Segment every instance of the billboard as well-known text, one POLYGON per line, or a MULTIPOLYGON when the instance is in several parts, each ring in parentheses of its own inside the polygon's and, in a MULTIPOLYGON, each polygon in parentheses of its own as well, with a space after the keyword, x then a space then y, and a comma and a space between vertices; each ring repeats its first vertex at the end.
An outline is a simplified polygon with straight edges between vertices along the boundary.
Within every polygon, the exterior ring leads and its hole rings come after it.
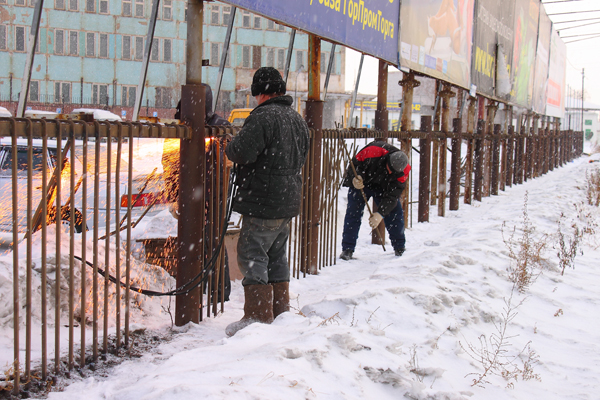
POLYGON ((564 118, 565 98, 566 72, 566 65, 567 49, 565 44, 559 36, 556 30, 552 27, 549 61, 548 81, 546 99, 546 115, 560 118, 564 118))
POLYGON ((513 50, 514 34, 513 30, 514 18, 514 2, 499 2, 495 0, 478 0, 475 9, 475 21, 473 41, 473 51, 471 75, 471 81, 476 87, 476 91, 484 95, 507 100, 511 89, 510 73, 513 60, 513 50))
POLYGON ((343 45, 398 66, 398 45, 400 0, 306 0, 302 1, 294 0, 223 0, 224 3, 230 4, 304 31, 343 45))
POLYGON ((468 89, 470 88, 471 53, 472 44, 474 0, 402 0, 400 46, 400 65, 468 89))
POLYGON ((548 76, 549 53, 550 51, 552 23, 542 6, 540 12, 538 34, 538 39, 536 57, 534 76, 533 99, 532 106, 534 112, 544 114, 546 109, 546 99, 548 76))
POLYGON ((531 108, 532 103, 534 78, 534 65, 536 56, 539 13, 540 4, 538 0, 516 0, 515 5, 514 36, 513 49, 512 76, 513 82, 511 96, 512 101, 524 107, 531 108))

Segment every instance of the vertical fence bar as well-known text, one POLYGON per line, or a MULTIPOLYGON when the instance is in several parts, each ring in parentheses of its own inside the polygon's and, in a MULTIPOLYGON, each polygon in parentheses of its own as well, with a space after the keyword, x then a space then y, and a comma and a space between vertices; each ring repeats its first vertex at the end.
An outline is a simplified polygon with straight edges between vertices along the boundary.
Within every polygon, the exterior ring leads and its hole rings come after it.
POLYGON ((87 268, 87 215, 88 175, 88 141, 89 137, 88 130, 88 126, 84 124, 83 131, 82 158, 82 211, 81 209, 82 217, 81 248, 81 295, 80 312, 81 318, 80 327, 80 368, 85 367, 86 341, 86 324, 87 320, 86 305, 86 288, 87 276, 86 272, 87 268))
POLYGON ((501 124, 494 124, 493 128, 492 157, 491 185, 491 195, 498 195, 499 191, 500 171, 500 146, 501 124))
POLYGON ((112 130, 109 124, 107 128, 106 165, 107 170, 106 185, 106 204, 105 208, 106 212, 105 225, 105 231, 104 266, 105 274, 104 278, 103 329, 103 351, 106 355, 108 351, 109 318, 109 294, 108 296, 109 288, 110 260, 110 237, 109 233, 111 232, 110 226, 111 204, 111 189, 112 159, 111 155, 112 149, 112 130))
POLYGON ((130 300, 131 266, 131 243, 132 237, 131 233, 132 215, 131 207, 133 200, 133 174, 134 154, 133 129, 131 125, 128 134, 128 171, 127 194, 127 203, 128 207, 127 216, 126 249, 126 257, 125 298, 125 316, 124 325, 125 333, 124 342, 125 348, 129 348, 129 343, 130 332, 129 328, 130 320, 130 300))
POLYGON ((49 164, 48 156, 47 129, 47 120, 41 119, 42 137, 42 192, 43 196, 41 200, 42 211, 41 230, 41 236, 42 240, 41 247, 41 334, 41 348, 42 350, 41 357, 42 381, 46 381, 47 375, 47 294, 47 225, 48 205, 46 195, 48 191, 47 173, 49 164))
MULTIPOLYGON (((69 297, 68 328, 69 335, 68 356, 68 369, 72 370, 74 366, 74 310, 75 306, 74 297, 74 277, 75 273, 74 268, 74 256, 75 248, 74 244, 75 224, 75 173, 74 124, 74 120, 69 120, 69 141, 73 144, 70 151, 69 166, 69 200, 66 205, 70 211, 69 220, 69 289, 68 293, 69 297)), ((61 219, 57 217, 57 228, 61 219)), ((62 211, 60 215, 62 218, 62 211)))
POLYGON ((17 141, 16 122, 13 118, 11 131, 12 137, 11 147, 12 157, 12 186, 13 190, 12 195, 12 211, 13 247, 13 343, 13 349, 14 353, 13 366, 14 375, 13 394, 18 396, 20 389, 20 338, 19 334, 20 320, 19 277, 19 268, 18 245, 19 241, 18 230, 18 201, 17 178, 17 141))
POLYGON ((99 202, 100 152, 100 122, 94 121, 95 131, 94 141, 95 146, 94 157, 94 187, 93 191, 94 195, 93 228, 93 256, 92 254, 93 264, 92 291, 93 298, 92 313, 92 353, 94 363, 98 358, 98 334, 99 326, 98 322, 99 310, 99 305, 98 301, 99 293, 98 279, 99 249, 99 202))
POLYGON ((425 136, 420 139, 420 160, 419 183, 419 197, 418 218, 418 222, 429 222, 430 178, 431 137, 432 121, 431 116, 421 116, 421 130, 425 136))
MULTIPOLYGON (((26 121, 27 129, 27 205, 26 213, 27 228, 26 257, 26 301, 25 305, 26 317, 26 326, 25 347, 26 351, 25 356, 25 371, 24 375, 25 381, 29 381, 31 372, 31 332, 32 310, 32 271, 33 267, 32 262, 32 240, 33 232, 32 228, 33 190, 33 140, 32 123, 29 119, 26 121)), ((13 159, 13 164, 17 163, 17 159, 13 159)))
POLYGON ((56 256, 55 275, 55 374, 60 373, 60 331, 61 325, 60 321, 61 307, 60 289, 61 279, 61 228, 60 230, 61 200, 62 174, 63 166, 62 135, 62 122, 57 123, 57 131, 56 144, 57 148, 56 183, 55 194, 56 192, 54 209, 55 217, 56 256))
MULTIPOLYGON (((123 125, 117 121, 117 148, 115 172, 115 192, 114 196, 115 202, 115 277, 120 283, 121 279, 121 263, 120 240, 120 220, 121 222, 120 210, 121 206, 120 201, 120 175, 122 151, 122 133, 123 125)), ((115 287, 115 349, 118 355, 118 351, 121 346, 121 285, 116 282, 115 287)), ((131 123, 128 123, 128 129, 132 129, 131 123)))
POLYGON ((453 121, 453 134, 451 142, 452 149, 451 162, 450 198, 449 203, 449 210, 453 211, 459 209, 460 188, 461 168, 462 129, 462 120, 456 117, 453 121))
POLYGON ((474 162, 475 166, 474 170, 474 200, 481 202, 483 193, 482 194, 483 184, 483 168, 484 146, 483 142, 484 138, 485 122, 484 120, 478 120, 477 127, 477 133, 475 141, 474 158, 474 162))
POLYGON ((472 200, 473 174, 473 166, 474 138, 475 118, 477 99, 476 97, 470 97, 467 115, 467 153, 465 159, 465 183, 464 204, 471 204, 472 200))

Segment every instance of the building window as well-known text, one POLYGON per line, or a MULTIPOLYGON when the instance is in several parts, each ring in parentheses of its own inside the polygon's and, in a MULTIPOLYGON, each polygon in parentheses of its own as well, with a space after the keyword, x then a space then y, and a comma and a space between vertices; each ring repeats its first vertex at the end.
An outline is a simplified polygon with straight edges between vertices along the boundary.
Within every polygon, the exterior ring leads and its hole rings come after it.
POLYGON ((320 63, 321 73, 326 73, 328 68, 329 60, 328 53, 322 52, 321 51, 321 56, 320 63))
POLYGON ((131 16, 132 14, 132 5, 131 0, 122 0, 122 15, 125 16, 131 16))
POLYGON ((267 48, 266 53, 267 51, 266 58, 266 66, 269 67, 275 67, 275 49, 273 48, 267 48))
POLYGON ((103 85, 93 84, 92 87, 92 104, 95 104, 108 105, 108 85, 103 85))
POLYGON ((7 4, 7 0, 0 0, 0 4, 7 4))
POLYGON ((141 60, 143 59, 144 51, 144 37, 135 37, 135 60, 141 60))
POLYGON ((231 14, 231 7, 229 6, 223 6, 223 22, 222 20, 223 25, 228 26, 230 22, 231 14))
POLYGON ((67 82, 55 82, 54 101, 58 103, 71 103, 71 84, 67 82))
POLYGON ((55 4, 54 8, 60 10, 65 10, 65 0, 55 0, 55 4))
POLYGON ((261 67, 262 63, 261 46, 252 46, 252 67, 253 69, 257 69, 261 67))
POLYGON ((151 50, 151 56, 150 56, 152 61, 159 61, 159 39, 154 38, 152 43, 151 50))
POLYGON ((25 6, 25 0, 15 0, 15 5, 18 6, 25 6))
POLYGON ((245 28, 250 28, 251 20, 250 12, 242 10, 242 26, 245 28))
POLYGON ((104 58, 108 58, 109 53, 108 50, 108 35, 106 34, 100 34, 99 49, 99 57, 104 58))
POLYGON ((96 42, 95 37, 95 33, 87 32, 86 35, 86 57, 94 57, 96 56, 95 43, 96 42))
POLYGON ((242 67, 245 68, 250 68, 250 46, 242 46, 242 67))
POLYGON ((172 49, 172 40, 170 39, 163 39, 163 61, 165 62, 169 62, 171 61, 172 49))
POLYGON ((277 52, 278 53, 277 60, 277 69, 282 70, 284 69, 285 63, 285 53, 284 49, 278 49, 277 52))
POLYGON ((155 107, 160 108, 172 108, 172 100, 171 89, 166 87, 156 87, 155 100, 155 107))
POLYGON ((69 10, 72 11, 78 11, 78 0, 69 0, 69 10))
POLYGON ((96 4, 95 0, 86 0, 86 7, 85 11, 90 13, 94 13, 96 10, 95 11, 96 4))
POLYGON ((134 86, 123 86, 122 89, 122 100, 121 105, 124 106, 128 106, 132 107, 135 105, 136 91, 137 88, 134 86))
POLYGON ((102 14, 107 14, 109 13, 108 4, 108 0, 100 0, 100 8, 99 12, 102 14))
POLYGON ((219 44, 217 43, 211 43, 210 52, 210 65, 214 66, 218 66, 219 64, 219 44))
POLYGON ((591 120, 587 120, 586 118, 585 123, 585 125, 592 125, 593 123, 593 121, 591 120))
POLYGON ((255 16, 254 18, 253 29, 261 29, 262 27, 261 21, 261 17, 259 16, 255 16))
POLYGON ((278 31, 283 31, 281 32, 285 31, 285 26, 283 25, 278 25, 278 31))
POLYGON ((144 17, 144 0, 135 0, 135 16, 138 17, 144 17))
POLYGON ((306 67, 304 61, 304 51, 302 51, 298 50, 296 56, 296 71, 300 71, 301 67, 304 71, 306 71, 306 67))
POLYGON ((7 42, 6 25, 0 25, 0 50, 7 50, 7 42))
POLYGON ((64 31, 62 30, 55 30, 54 35, 55 42, 54 45, 54 53, 58 55, 60 55, 64 54, 64 31))
POLYGON ((220 7, 216 5, 213 5, 211 8, 210 19, 210 24, 215 25, 219 25, 219 21, 220 7))
POLYGON ((165 20, 171 20, 172 18, 172 0, 164 0, 163 3, 163 14, 162 18, 165 20))
POLYGON ((231 53, 230 49, 227 49, 227 52, 225 62, 225 67, 230 67, 230 57, 231 59, 230 53, 231 53))
POLYGON ((15 51, 20 52, 25 52, 26 50, 26 27, 20 26, 16 26, 15 29, 15 51))
POLYGON ((30 81, 29 92, 29 101, 34 102, 38 102, 39 100, 39 81, 30 81))
POLYGON ((76 31, 69 31, 69 55, 76 56, 78 56, 78 32, 76 31))
POLYGON ((275 30, 275 22, 271 20, 267 20, 267 28, 265 29, 270 30, 275 30))
POLYGON ((122 56, 121 58, 125 60, 129 60, 131 57, 131 36, 123 36, 122 39, 122 56))
POLYGON ((184 8, 184 22, 187 22, 187 16, 188 8, 187 3, 186 1, 184 8))

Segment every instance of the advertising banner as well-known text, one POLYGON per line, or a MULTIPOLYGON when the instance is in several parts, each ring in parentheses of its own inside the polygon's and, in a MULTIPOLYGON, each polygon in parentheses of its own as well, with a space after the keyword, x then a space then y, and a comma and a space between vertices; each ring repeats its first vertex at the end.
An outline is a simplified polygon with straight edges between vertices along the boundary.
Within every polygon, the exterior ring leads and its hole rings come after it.
POLYGON ((533 99, 533 111, 540 114, 544 114, 546 107, 546 99, 548 76, 548 70, 549 56, 551 37, 552 23, 543 7, 540 7, 540 12, 538 34, 538 40, 534 76, 533 99))
POLYGON ((514 13, 515 17, 514 28, 513 63, 512 61, 513 75, 513 85, 511 95, 511 100, 516 103, 529 109, 532 108, 534 68, 533 67, 535 62, 537 45, 537 37, 540 5, 539 0, 516 0, 514 13))
POLYGON ((548 80, 546 100, 546 115, 560 118, 564 118, 566 75, 566 67, 567 49, 565 44, 559 36, 557 31, 553 28, 551 34, 551 41, 549 59, 549 65, 548 80))
POLYGON ((471 75, 471 81, 476 87, 476 91, 481 94, 507 100, 511 89, 510 73, 513 60, 513 51, 514 35, 513 31, 514 17, 514 1, 500 2, 496 0, 478 0, 475 9, 475 21, 473 43, 473 55, 471 75))
POLYGON ((224 3, 230 4, 315 35, 330 40, 398 66, 398 29, 400 6, 400 0, 260 0, 223 0, 224 3))
POLYGON ((400 65, 468 89, 470 88, 471 52, 472 45, 474 0, 402 0, 401 19, 400 52, 400 65))

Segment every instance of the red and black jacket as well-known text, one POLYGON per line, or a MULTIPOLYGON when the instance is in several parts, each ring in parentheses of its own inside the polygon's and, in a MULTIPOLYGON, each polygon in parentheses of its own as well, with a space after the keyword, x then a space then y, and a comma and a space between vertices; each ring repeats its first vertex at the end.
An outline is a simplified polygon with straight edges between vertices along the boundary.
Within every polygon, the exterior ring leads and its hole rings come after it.
MULTIPOLYGON (((395 207, 398 199, 405 188, 409 173, 411 169, 410 163, 407 165, 403 172, 397 173, 393 171, 389 174, 387 166, 390 154, 401 150, 383 141, 373 141, 367 145, 356 154, 352 161, 357 172, 363 179, 365 187, 373 191, 382 198, 377 211, 383 216, 387 216, 395 207)), ((353 187, 352 181, 354 174, 351 166, 348 166, 345 177, 342 185, 348 187, 353 187)))

